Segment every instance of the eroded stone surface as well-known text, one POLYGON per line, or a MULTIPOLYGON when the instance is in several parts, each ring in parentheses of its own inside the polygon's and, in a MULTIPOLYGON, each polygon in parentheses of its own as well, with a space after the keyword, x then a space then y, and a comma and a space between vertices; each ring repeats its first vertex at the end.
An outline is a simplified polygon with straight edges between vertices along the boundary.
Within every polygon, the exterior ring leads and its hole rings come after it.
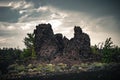
POLYGON ((68 59, 75 60, 79 60, 84 58, 88 58, 90 53, 90 40, 89 36, 85 33, 84 34, 82 30, 79 26, 75 26, 74 29, 74 37, 70 39, 70 40, 65 37, 63 37, 63 35, 59 33, 60 34, 54 34, 53 29, 52 31, 52 26, 49 24, 38 24, 40 25, 36 26, 36 30, 34 31, 35 35, 35 50, 39 59, 44 61, 48 60, 50 61, 55 59, 56 61, 56 57, 58 60, 58 56, 61 60, 63 58, 61 57, 68 59))
POLYGON ((36 25, 36 30, 34 31, 35 33, 35 50, 37 54, 38 58, 44 61, 53 59, 54 56, 57 52, 59 48, 58 48, 54 34, 50 24, 41 24, 37 26, 36 25))

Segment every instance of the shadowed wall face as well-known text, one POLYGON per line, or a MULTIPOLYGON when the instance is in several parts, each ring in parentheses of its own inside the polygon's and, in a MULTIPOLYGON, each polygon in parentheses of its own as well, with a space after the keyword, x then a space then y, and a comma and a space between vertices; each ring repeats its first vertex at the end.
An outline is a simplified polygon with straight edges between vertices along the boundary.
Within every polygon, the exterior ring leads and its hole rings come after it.
POLYGON ((38 56, 38 58, 42 59, 43 60, 48 60, 52 59, 55 54, 56 53, 58 48, 57 47, 57 46, 54 35, 53 31, 50 24, 41 24, 37 26, 36 25, 36 30, 34 31, 35 35, 35 49, 38 56))
POLYGON ((63 57, 70 59, 73 59, 78 60, 84 58, 88 58, 90 53, 90 40, 89 36, 85 33, 83 33, 81 28, 77 26, 77 28, 75 25, 74 30, 74 37, 69 40, 66 38, 65 40, 65 37, 63 38, 62 34, 58 33, 60 34, 55 34, 54 36, 54 33, 52 29, 52 26, 49 24, 41 24, 37 26, 36 25, 36 30, 34 31, 35 35, 35 50, 38 56, 38 60, 39 59, 43 61, 50 60, 48 61, 53 60, 56 58, 61 56, 58 56, 61 55, 63 57))

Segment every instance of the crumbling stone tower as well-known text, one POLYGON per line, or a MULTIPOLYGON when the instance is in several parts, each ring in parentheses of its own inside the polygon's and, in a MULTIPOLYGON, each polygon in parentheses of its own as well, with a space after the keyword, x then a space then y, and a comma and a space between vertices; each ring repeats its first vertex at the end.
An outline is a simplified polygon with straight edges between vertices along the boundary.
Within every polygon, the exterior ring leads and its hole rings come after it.
POLYGON ((36 30, 34 31, 35 35, 35 50, 39 59, 45 60, 49 60, 53 58, 53 57, 57 51, 58 49, 54 35, 53 31, 50 24, 41 24, 37 26, 36 25, 36 30))
POLYGON ((78 60, 85 58, 87 58, 89 56, 90 52, 90 40, 89 36, 85 33, 84 34, 82 30, 79 26, 75 26, 74 29, 74 37, 70 39, 70 40, 65 37, 63 37, 63 35, 59 33, 60 34, 54 34, 52 28, 53 27, 49 24, 39 24, 36 28, 34 32, 35 34, 35 50, 39 59, 44 61, 49 60, 49 61, 55 59, 57 57, 61 57, 58 54, 62 55, 62 57, 65 57, 69 59, 78 60))

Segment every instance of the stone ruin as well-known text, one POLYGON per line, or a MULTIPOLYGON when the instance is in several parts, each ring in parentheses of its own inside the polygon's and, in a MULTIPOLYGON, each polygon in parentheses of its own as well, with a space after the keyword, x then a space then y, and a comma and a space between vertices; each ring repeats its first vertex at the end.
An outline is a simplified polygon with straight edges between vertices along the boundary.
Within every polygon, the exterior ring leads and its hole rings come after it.
POLYGON ((54 32, 53 32, 51 24, 39 24, 34 31, 35 35, 35 49, 38 59, 42 61, 49 61, 57 59, 59 56, 61 59, 64 58, 75 60, 87 59, 89 57, 90 53, 90 40, 89 36, 85 33, 83 33, 81 28, 79 26, 75 26, 74 29, 74 37, 70 39, 70 40, 65 37, 65 35, 63 38, 63 35, 59 33, 60 34, 54 34, 54 32))

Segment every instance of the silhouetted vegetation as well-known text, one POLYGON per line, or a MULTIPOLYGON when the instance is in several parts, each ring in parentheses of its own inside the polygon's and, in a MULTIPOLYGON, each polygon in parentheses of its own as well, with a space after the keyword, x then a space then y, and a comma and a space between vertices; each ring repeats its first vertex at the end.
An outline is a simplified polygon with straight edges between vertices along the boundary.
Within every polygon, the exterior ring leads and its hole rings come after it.
POLYGON ((20 59, 20 56, 22 51, 20 49, 12 48, 2 48, 4 49, 0 49, 0 70, 2 74, 8 73, 7 72, 7 68, 9 65, 14 63, 15 61, 20 59))
POLYGON ((24 43, 26 47, 26 49, 23 49, 23 55, 21 55, 22 58, 31 57, 32 58, 36 58, 36 55, 34 47, 36 47, 34 45, 34 41, 35 37, 34 33, 29 33, 28 32, 27 37, 24 38, 24 43))
POLYGON ((112 40, 110 39, 112 38, 107 38, 104 43, 99 43, 98 47, 97 45, 91 47, 93 55, 94 54, 100 56, 100 61, 103 62, 107 63, 114 62, 120 62, 120 48, 119 47, 114 45, 112 40))

